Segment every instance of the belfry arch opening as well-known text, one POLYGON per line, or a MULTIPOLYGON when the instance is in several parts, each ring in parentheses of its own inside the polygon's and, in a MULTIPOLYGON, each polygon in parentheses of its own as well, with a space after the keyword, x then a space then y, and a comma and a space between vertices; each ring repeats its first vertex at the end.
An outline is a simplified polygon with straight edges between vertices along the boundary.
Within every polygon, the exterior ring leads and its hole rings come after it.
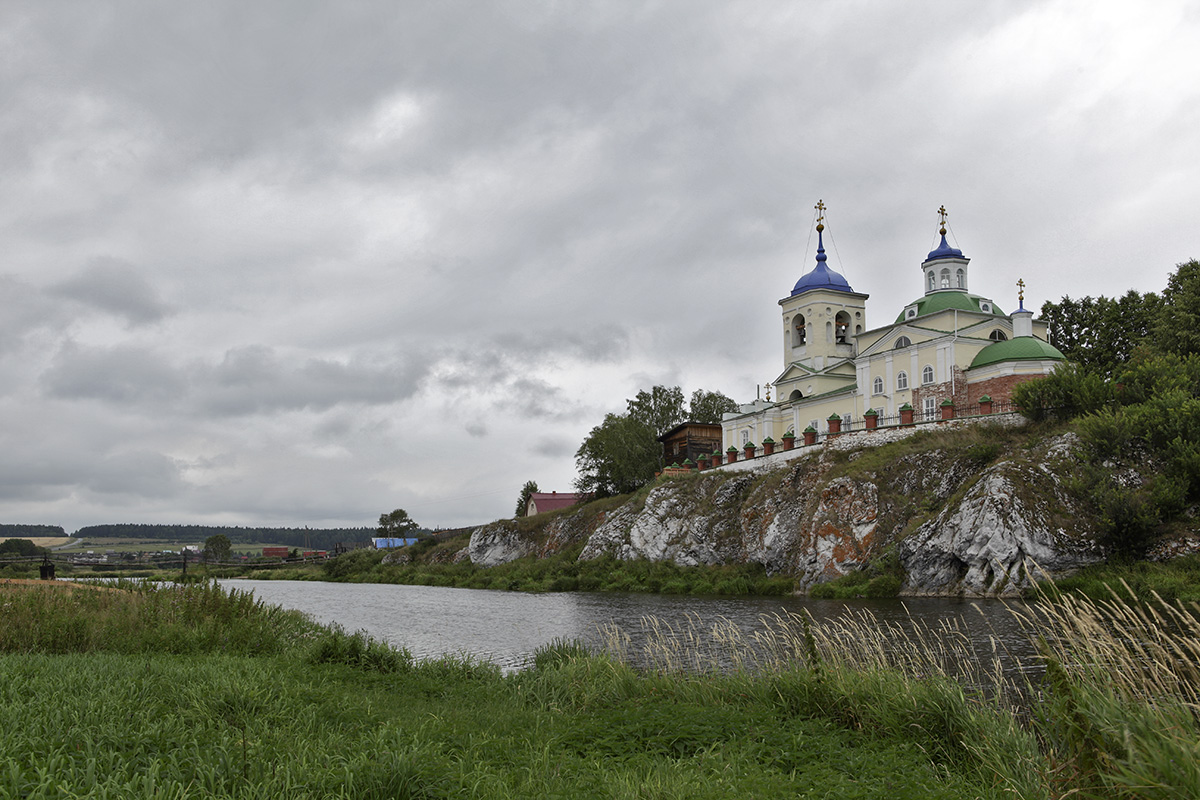
POLYGON ((834 324, 835 334, 835 342, 838 344, 848 344, 850 341, 850 325, 851 321, 850 316, 846 311, 841 311, 836 314, 834 324))
POLYGON ((800 347, 805 345, 807 336, 806 327, 806 322, 803 314, 796 314, 792 321, 792 347, 800 347))

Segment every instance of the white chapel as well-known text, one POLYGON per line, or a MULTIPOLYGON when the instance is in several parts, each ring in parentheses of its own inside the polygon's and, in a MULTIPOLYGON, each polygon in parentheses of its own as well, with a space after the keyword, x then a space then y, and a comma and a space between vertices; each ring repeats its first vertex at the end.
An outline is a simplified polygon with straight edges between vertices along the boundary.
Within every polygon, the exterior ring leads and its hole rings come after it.
POLYGON ((829 267, 823 243, 825 205, 819 202, 816 230, 818 235, 816 265, 796 282, 789 295, 781 299, 783 368, 774 382, 775 401, 759 399, 723 416, 722 429, 723 447, 741 448, 748 442, 776 441, 789 432, 799 437, 806 427, 825 434, 833 417, 844 431, 862 427, 864 415, 873 410, 882 426, 906 408, 913 409, 917 419, 934 419, 947 400, 963 415, 979 405, 981 398, 1003 406, 1017 383, 1046 374, 1064 361, 1064 355, 1046 341, 1046 325, 1024 307, 1022 281, 1018 310, 1006 315, 992 300, 970 293, 970 259, 946 242, 946 208, 939 209, 941 242, 920 264, 922 295, 904 306, 894 321, 872 329, 867 318, 869 294, 856 292, 843 276, 829 267))

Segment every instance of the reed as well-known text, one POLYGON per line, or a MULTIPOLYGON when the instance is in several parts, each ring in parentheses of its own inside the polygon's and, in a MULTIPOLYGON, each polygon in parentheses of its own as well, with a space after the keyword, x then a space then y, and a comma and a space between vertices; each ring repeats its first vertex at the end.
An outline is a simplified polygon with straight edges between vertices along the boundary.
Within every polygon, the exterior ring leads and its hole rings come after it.
POLYGON ((1012 658, 992 636, 986 646, 977 646, 956 618, 931 625, 912 619, 904 623, 882 622, 864 608, 835 619, 818 621, 806 613, 764 616, 758 629, 748 634, 726 619, 703 625, 696 616, 677 624, 649 617, 641 622, 646 643, 639 654, 629 654, 629 636, 609 630, 607 649, 615 659, 634 659, 661 675, 714 674, 747 675, 747 686, 774 685, 795 713, 825 716, 856 730, 904 732, 944 759, 967 764, 994 777, 1019 796, 1151 798, 1200 797, 1200 605, 1166 601, 1155 593, 1140 599, 1126 583, 1104 599, 1063 595, 1009 608, 1038 650, 1041 670, 1007 677, 1001 666, 1012 658))

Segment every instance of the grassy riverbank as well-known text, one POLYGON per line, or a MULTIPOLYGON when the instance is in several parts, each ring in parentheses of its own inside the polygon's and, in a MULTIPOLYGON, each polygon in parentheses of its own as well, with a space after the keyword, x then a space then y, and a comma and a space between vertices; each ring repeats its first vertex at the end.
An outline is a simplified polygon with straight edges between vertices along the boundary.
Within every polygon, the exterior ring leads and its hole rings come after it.
POLYGON ((1078 602, 1030 613, 1026 625, 1045 640, 1051 675, 1034 708, 1010 709, 1016 695, 984 699, 940 673, 944 647, 923 632, 883 632, 866 621, 825 627, 800 618, 778 618, 753 648, 733 631, 663 633, 649 655, 656 667, 636 672, 613 654, 588 654, 569 644, 548 648, 523 672, 504 676, 493 666, 454 658, 418 664, 403 653, 211 586, 98 588, 0 584, 0 742, 9 764, 0 774, 0 797, 589 797, 715 798, 819 795, 832 798, 1183 797, 1200 793, 1196 750, 1200 729, 1184 702, 1196 702, 1199 637, 1194 620, 1164 606, 1148 611, 1078 602), (715 649, 736 666, 722 675, 703 671, 715 649), (1125 643, 1131 630, 1146 652, 1130 653, 1125 643), (1144 673, 1148 653, 1157 672, 1144 673))

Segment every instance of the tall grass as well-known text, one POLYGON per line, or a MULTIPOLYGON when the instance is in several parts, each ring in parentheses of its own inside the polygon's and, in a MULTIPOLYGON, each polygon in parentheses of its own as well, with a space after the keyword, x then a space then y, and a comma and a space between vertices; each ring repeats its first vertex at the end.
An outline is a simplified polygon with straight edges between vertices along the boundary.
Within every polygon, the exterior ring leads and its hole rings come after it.
MULTIPOLYGON (((1155 594, 1141 600, 1128 587, 1104 600, 1069 595, 1010 608, 1031 640, 1037 642, 1044 673, 1005 673, 1001 663, 1008 657, 993 637, 990 647, 979 648, 956 621, 937 624, 880 622, 867 610, 820 623, 806 614, 783 614, 763 619, 764 628, 748 637, 732 622, 720 620, 703 627, 695 617, 676 625, 650 617, 643 621, 647 643, 638 656, 658 674, 691 675, 719 671, 766 678, 747 679, 745 692, 770 684, 796 713, 826 717, 853 729, 906 735, 938 757, 981 771, 1020 797, 1200 798, 1200 605, 1168 602, 1155 594)), ((629 636, 612 629, 607 649, 619 658, 629 659, 629 636)))
POLYGON ((611 630, 607 654, 594 654, 575 642, 556 642, 536 653, 530 669, 507 676, 491 665, 457 658, 421 663, 368 637, 320 627, 236 593, 201 585, 182 587, 0 588, 0 744, 8 760, 0 770, 0 797, 677 797, 784 796, 873 797, 1200 798, 1200 609, 1152 597, 1069 598, 1012 607, 1031 639, 1039 641, 1045 677, 1007 680, 997 666, 1004 655, 996 646, 977 647, 957 624, 880 623, 868 611, 824 622, 805 615, 775 615, 753 636, 726 620, 702 626, 695 617, 676 625, 648 618, 646 651, 631 654, 629 636, 611 630))
POLYGON ((266 605, 246 591, 226 590, 211 582, 185 585, 122 581, 99 585, 32 582, 0 592, 0 652, 80 653, 102 651, 122 653, 182 653, 221 652, 251 655, 283 652, 299 642, 316 637, 319 628, 301 613, 266 605))

